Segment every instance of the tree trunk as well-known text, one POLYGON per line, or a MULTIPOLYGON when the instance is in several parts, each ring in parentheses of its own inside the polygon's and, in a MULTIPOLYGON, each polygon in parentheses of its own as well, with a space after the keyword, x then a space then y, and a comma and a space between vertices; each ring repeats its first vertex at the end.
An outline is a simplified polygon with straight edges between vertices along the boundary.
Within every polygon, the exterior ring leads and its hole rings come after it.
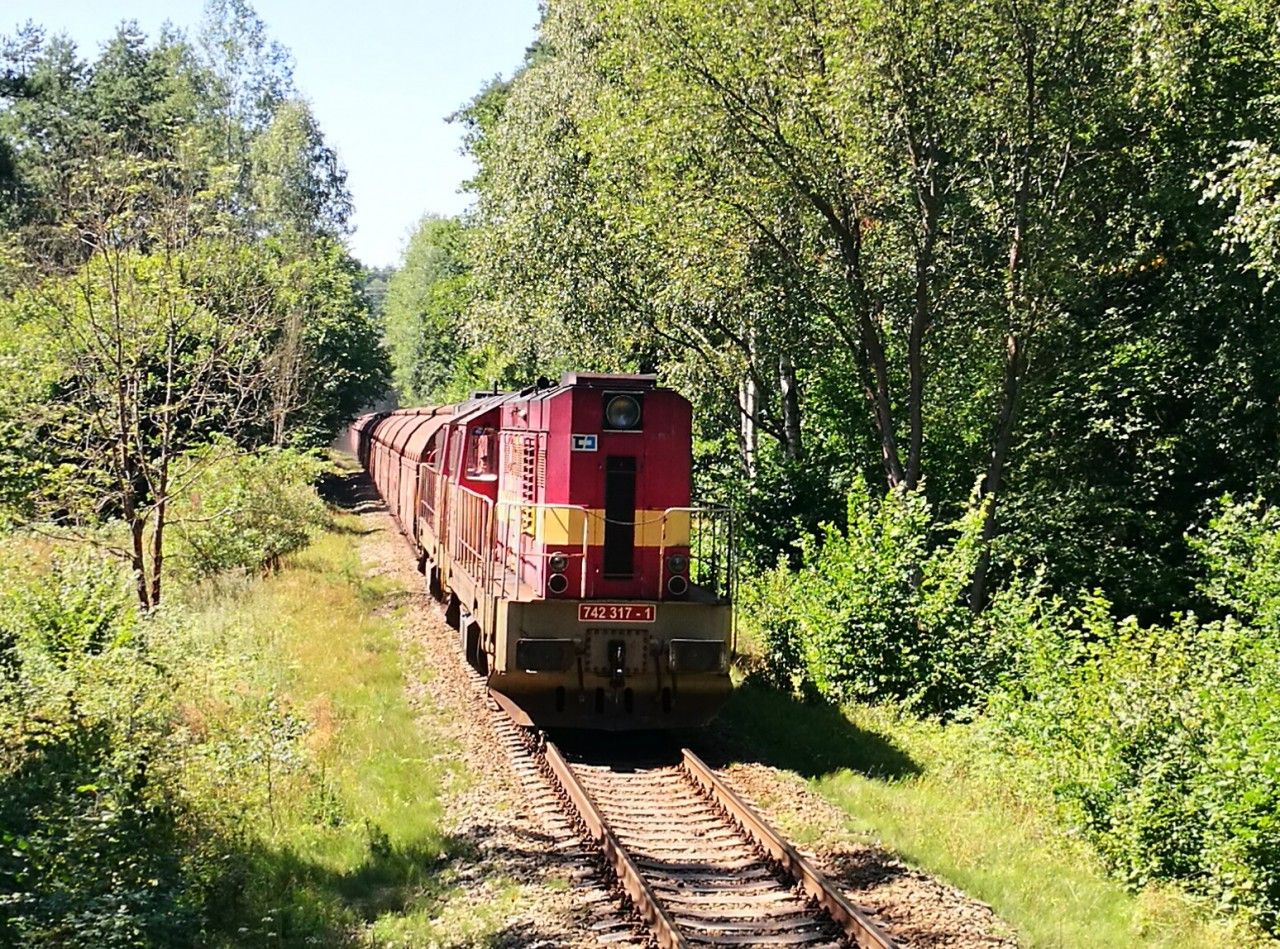
POLYGON ((1006 339, 1006 359, 1000 409, 989 464, 979 492, 979 498, 986 503, 980 542, 980 554, 971 582, 969 596, 969 608, 976 613, 985 608, 987 576, 990 564, 990 543, 997 529, 997 507, 1002 476, 1011 445, 1026 362, 1025 341, 1016 333, 1010 333, 1006 339))
POLYGON ((872 383, 869 394, 876 424, 881 439, 882 457, 888 487, 892 489, 904 483, 905 475, 901 462, 891 405, 887 361, 879 330, 870 314, 863 314, 860 320, 861 340, 872 375, 872 383))
POLYGON ((1001 400, 988 467, 978 497, 986 503, 981 534, 979 559, 974 571, 969 592, 969 607, 975 614, 985 608, 987 579, 990 563, 990 544, 997 529, 997 509, 1001 479, 1011 444, 1026 361, 1026 334, 1031 333, 1033 305, 1026 295, 1025 277, 1029 266, 1028 225, 1030 213, 1033 152, 1038 122, 1038 98, 1037 51, 1032 30, 1026 26, 1021 30, 1023 79, 1025 86, 1023 109, 1024 136, 1013 195, 1012 224, 1006 273, 1006 293, 1008 320, 1004 377, 1001 400))
MULTIPOLYGON (((837 208, 805 183, 799 189, 826 220, 837 240, 844 266, 849 298, 852 308, 857 315, 860 353, 855 355, 865 359, 871 375, 865 391, 881 441, 882 456, 888 487, 893 488, 903 483, 905 476, 898 447, 892 410, 888 365, 876 312, 866 286, 861 265, 861 222, 852 207, 837 208)), ((837 326, 850 345, 853 341, 843 327, 837 326)))
POLYGON ((130 564, 134 574, 136 587, 140 605, 144 611, 148 611, 151 606, 145 548, 145 523, 141 518, 134 516, 129 516, 129 526, 132 543, 130 558, 130 564))
POLYGON ((800 460, 803 456, 803 449, 799 397, 794 363, 789 355, 784 353, 779 358, 778 371, 780 388, 785 454, 790 460, 800 460))
POLYGON ((924 338, 933 320, 933 301, 931 291, 934 263, 934 253, 938 224, 937 200, 931 186, 921 191, 920 202, 922 236, 916 255, 915 292, 915 304, 908 337, 908 456, 904 481, 909 489, 915 489, 921 481, 924 425, 923 420, 923 406, 925 375, 923 352, 924 338))
POLYGON ((759 434, 756 420, 759 406, 759 389, 752 374, 748 373, 739 383, 739 437, 741 457, 744 472, 749 482, 755 482, 759 434))
MULTIPOLYGON (((164 551, 163 544, 166 521, 166 498, 162 495, 154 509, 155 524, 152 540, 152 555, 150 608, 154 609, 160 605, 162 587, 162 576, 164 561, 164 551)), ((166 479, 162 479, 162 491, 167 489, 166 479)))

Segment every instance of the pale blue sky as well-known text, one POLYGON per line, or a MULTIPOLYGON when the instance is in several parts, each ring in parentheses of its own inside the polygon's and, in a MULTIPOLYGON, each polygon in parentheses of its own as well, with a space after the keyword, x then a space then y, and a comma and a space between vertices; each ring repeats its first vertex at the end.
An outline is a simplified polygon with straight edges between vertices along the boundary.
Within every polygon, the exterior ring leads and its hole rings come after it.
MULTIPOLYGON (((325 133, 346 166, 355 203, 353 253, 371 267, 397 263, 408 233, 423 213, 458 213, 468 202, 458 189, 473 169, 459 153, 460 129, 444 120, 496 74, 511 76, 533 39, 538 16, 537 0, 487 0, 451 3, 440 0, 368 0, 359 4, 344 0, 250 0, 272 35, 295 54, 295 85, 309 99, 325 133)), ((30 18, 51 32, 67 32, 90 60, 122 19, 134 19, 152 37, 166 19, 194 35, 201 19, 205 0, 0 0, 0 33, 8 34, 30 18)))

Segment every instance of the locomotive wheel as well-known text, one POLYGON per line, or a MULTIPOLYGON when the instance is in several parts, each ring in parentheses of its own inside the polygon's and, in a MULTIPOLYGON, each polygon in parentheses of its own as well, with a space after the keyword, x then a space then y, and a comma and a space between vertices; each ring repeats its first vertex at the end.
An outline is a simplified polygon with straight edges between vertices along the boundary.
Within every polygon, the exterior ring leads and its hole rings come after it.
POLYGON ((465 648, 465 654, 468 661, 480 674, 487 675, 488 669, 488 657, 481 646, 480 628, 478 623, 468 622, 463 633, 465 648))

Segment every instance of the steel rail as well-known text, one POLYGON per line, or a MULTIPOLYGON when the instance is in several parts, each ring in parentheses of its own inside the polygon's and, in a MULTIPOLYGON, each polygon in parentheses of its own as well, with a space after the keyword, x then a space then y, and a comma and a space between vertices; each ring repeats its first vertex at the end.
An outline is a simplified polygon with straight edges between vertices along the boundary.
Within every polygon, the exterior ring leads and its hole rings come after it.
POLYGON ((695 783, 737 821, 754 841, 774 858, 841 927, 860 949, 896 949, 896 945, 862 912, 856 907, 819 871, 786 841, 690 750, 683 748, 683 767, 695 783))
POLYGON ((616 836, 570 767, 554 744, 547 741, 543 750, 545 760, 590 834, 613 867, 624 890, 631 899, 639 914, 652 929, 659 945, 665 949, 688 949, 688 943, 654 893, 638 867, 616 836))

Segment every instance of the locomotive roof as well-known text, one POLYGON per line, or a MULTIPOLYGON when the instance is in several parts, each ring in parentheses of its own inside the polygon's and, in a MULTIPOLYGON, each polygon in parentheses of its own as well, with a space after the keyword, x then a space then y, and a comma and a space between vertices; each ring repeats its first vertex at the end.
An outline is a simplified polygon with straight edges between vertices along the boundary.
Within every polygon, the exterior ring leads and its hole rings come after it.
POLYGON ((561 376, 560 386, 578 386, 596 388, 653 389, 657 384, 657 374, 606 374, 598 373, 566 372, 561 376))

